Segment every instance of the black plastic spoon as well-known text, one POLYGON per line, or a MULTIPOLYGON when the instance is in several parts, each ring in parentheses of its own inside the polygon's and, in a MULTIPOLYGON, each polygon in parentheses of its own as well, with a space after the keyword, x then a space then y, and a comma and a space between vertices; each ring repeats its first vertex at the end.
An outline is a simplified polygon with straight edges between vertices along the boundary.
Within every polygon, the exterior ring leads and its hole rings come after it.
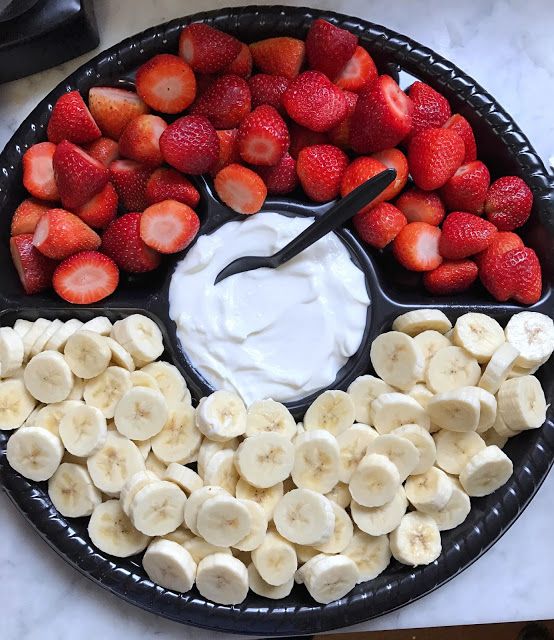
POLYGON ((396 179, 396 170, 388 169, 366 181, 338 202, 295 238, 276 253, 270 256, 245 256, 234 260, 220 271, 214 282, 215 285, 229 276, 263 267, 276 268, 288 261, 351 218, 358 211, 370 202, 389 186, 396 179))

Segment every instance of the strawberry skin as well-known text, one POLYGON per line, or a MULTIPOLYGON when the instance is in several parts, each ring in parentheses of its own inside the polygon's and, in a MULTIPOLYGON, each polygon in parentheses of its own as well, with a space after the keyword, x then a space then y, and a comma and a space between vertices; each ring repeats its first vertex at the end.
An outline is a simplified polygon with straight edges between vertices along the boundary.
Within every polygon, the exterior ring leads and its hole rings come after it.
POLYGON ((123 131, 119 141, 119 151, 121 156, 147 165, 156 166, 161 164, 163 160, 159 146, 159 139, 164 130, 167 128, 167 124, 161 117, 148 114, 139 116, 130 121, 123 131))
POLYGON ((126 211, 131 211, 142 210, 147 206, 146 197, 146 185, 152 173, 152 168, 132 160, 116 160, 109 165, 109 180, 113 185, 117 193, 120 203, 126 211))
POLYGON ((395 148, 391 148, 372 154, 372 157, 380 162, 387 168, 395 170, 397 175, 394 181, 382 194, 382 199, 386 201, 395 198, 406 185, 408 177, 408 162, 406 156, 399 150, 395 148))
POLYGON ((491 243, 486 250, 476 255, 474 259, 481 270, 481 266, 485 271, 488 264, 493 264, 497 262, 500 256, 513 249, 524 248, 524 244, 520 236, 511 232, 504 232, 500 231, 496 234, 495 234, 491 243))
POLYGON ((86 224, 77 216, 63 209, 55 208, 46 212, 38 222, 33 237, 33 245, 46 257, 56 260, 61 260, 77 252, 89 250, 96 250, 100 245, 100 237, 86 224))
POLYGON ((215 79, 197 99, 190 109, 190 115, 206 116, 216 129, 230 129, 238 126, 251 109, 251 95, 248 83, 245 79, 235 75, 224 75, 215 79))
POLYGON ((219 153, 219 139, 215 129, 206 116, 185 116, 173 122, 163 133, 160 139, 160 146, 164 160, 173 167, 181 172, 195 175, 209 171, 218 159, 219 153))
POLYGON ((289 152, 294 159, 297 159, 299 153, 304 147, 322 144, 329 144, 329 139, 326 133, 312 131, 293 122, 291 122, 289 127, 290 143, 289 152))
POLYGON ((492 242, 497 232, 496 226, 473 214, 462 212, 452 212, 446 218, 443 224, 439 247, 440 254, 446 259, 457 260, 471 256, 485 250, 492 242))
POLYGON ((107 183, 103 190, 98 193, 89 201, 75 210, 75 214, 89 226, 95 228, 104 228, 116 217, 118 205, 118 196, 116 191, 111 183, 107 183))
POLYGON ((409 270, 418 272, 431 271, 439 266, 443 260, 439 252, 439 244, 441 231, 438 227, 430 225, 424 222, 412 222, 404 226, 393 241, 393 251, 394 255, 400 264, 405 268, 409 270))
POLYGON ((263 104, 267 104, 279 110, 283 110, 282 103, 282 97, 291 82, 285 76, 277 76, 261 73, 251 77, 248 82, 251 94, 252 106, 254 108, 263 104))
POLYGON ((65 139, 76 144, 81 144, 90 142, 100 137, 101 132, 83 99, 78 91, 72 91, 60 97, 54 105, 47 129, 48 140, 56 144, 65 139))
POLYGON ((347 112, 345 118, 328 132, 329 141, 333 144, 345 150, 349 149, 350 139, 350 132, 352 116, 354 112, 358 97, 355 93, 348 91, 343 91, 347 104, 347 112))
POLYGON ((449 210, 457 210, 477 214, 482 214, 490 182, 490 174, 486 166, 481 161, 475 161, 470 163, 461 165, 451 178, 447 181, 440 191, 442 199, 449 210))
POLYGON ((57 262, 48 258, 38 251, 33 244, 33 234, 20 234, 10 238, 10 250, 13 262, 16 269, 25 292, 30 295, 38 293, 47 289, 51 286, 52 276, 57 265, 57 262))
POLYGON ((407 93, 411 100, 414 108, 412 118, 412 130, 409 135, 411 137, 428 128, 442 127, 446 121, 450 118, 451 112, 450 106, 447 100, 439 93, 427 84, 416 80, 408 89, 407 93))
POLYGON ((36 198, 44 200, 53 201, 59 200, 59 194, 55 179, 53 167, 53 159, 56 149, 56 145, 50 142, 43 142, 31 146, 24 154, 22 159, 23 179, 23 184, 29 193, 36 198))
MULTIPOLYGON (((340 191, 342 198, 368 180, 386 169, 384 164, 375 158, 371 157, 362 156, 354 159, 348 166, 343 175, 341 180, 340 191)), ((366 212, 377 204, 384 201, 386 192, 382 192, 359 212, 366 212)))
POLYGON ((102 137, 88 144, 83 146, 84 149, 89 155, 97 160, 107 167, 115 160, 119 158, 119 146, 116 141, 106 137, 102 137))
POLYGON ((10 232, 12 236, 23 234, 30 234, 34 233, 37 224, 42 215, 52 207, 48 204, 32 198, 28 198, 19 205, 15 211, 12 219, 10 232))
POLYGON ((501 231, 510 231, 523 225, 528 219, 531 213, 533 202, 533 194, 525 182, 517 176, 506 176, 498 179, 491 185, 486 196, 485 211, 488 220, 494 224, 501 231))
POLYGON ((159 168, 152 173, 146 184, 145 194, 147 204, 150 205, 166 200, 175 200, 193 208, 197 206, 200 200, 200 195, 198 191, 190 181, 184 176, 175 170, 166 168, 159 168))
POLYGON ((478 277, 478 267, 472 260, 466 259, 455 261, 446 261, 434 270, 427 272, 423 275, 423 283, 425 287, 431 294, 438 295, 444 295, 460 293, 468 290, 478 277))
POLYGON ((459 135, 450 129, 436 128, 428 128, 415 135, 409 144, 408 153, 408 161, 411 175, 416 185, 421 189, 428 191, 440 188, 451 178, 462 163, 464 156, 464 144, 459 135))
POLYGON ((424 191, 415 187, 407 190, 398 197, 395 204, 403 213, 409 222, 425 222, 432 225, 437 226, 441 223, 445 215, 445 207, 440 197, 436 192, 428 191, 424 191))
POLYGON ((524 247, 509 250, 494 259, 490 258, 482 261, 479 272, 482 283, 495 299, 502 302, 512 299, 523 304, 534 304, 540 299, 542 288, 542 279, 540 263, 536 254, 532 249, 524 247))
POLYGON ((224 72, 227 74, 233 74, 245 78, 249 78, 252 72, 253 62, 252 56, 249 47, 245 43, 241 43, 241 48, 239 53, 233 61, 225 68, 224 72))
POLYGON ((235 129, 221 130, 216 131, 219 141, 219 152, 218 159, 215 164, 211 167, 210 172, 213 177, 224 167, 233 163, 241 163, 241 158, 238 149, 238 129, 234 128, 235 129))
POLYGON ((272 166, 276 165, 288 149, 290 141, 288 129, 284 121, 275 108, 268 105, 262 105, 246 116, 239 127, 237 143, 240 156, 247 163, 264 166, 272 166))
POLYGON ((383 202, 370 208, 365 207, 362 211, 358 212, 353 218, 353 223, 356 230, 361 239, 369 245, 379 249, 383 248, 393 241, 400 231, 407 223, 406 217, 394 206, 387 202, 383 202))
POLYGON ((263 180, 266 185, 269 194, 278 195, 288 194, 295 189, 298 183, 298 178, 296 170, 296 162, 289 153, 285 153, 276 165, 272 166, 260 166, 255 168, 257 172, 263 180))
POLYGON ((197 72, 210 74, 221 72, 235 60, 241 51, 241 42, 232 36, 206 24, 194 23, 185 27, 180 34, 179 45, 179 55, 197 72))
POLYGON ((148 207, 142 214, 140 218, 140 237, 148 246, 164 254, 176 253, 187 247, 197 235, 200 225, 199 217, 188 205, 172 200, 165 200, 148 207))
POLYGON ((342 178, 348 165, 348 156, 340 149, 332 145, 324 144, 303 148, 298 155, 296 168, 299 180, 304 191, 309 198, 316 202, 324 202, 335 199, 339 194, 342 178))
POLYGON ((372 83, 378 76, 378 72, 374 62, 369 53, 362 46, 357 46, 352 56, 335 79, 335 84, 344 90, 355 92, 360 92, 372 83))
POLYGON ((322 19, 316 19, 309 28, 305 41, 306 55, 310 68, 320 71, 333 80, 354 54, 358 40, 357 36, 322 19))
POLYGON ((295 78, 299 73, 304 61, 305 55, 305 45, 303 41, 295 38, 287 37, 275 37, 256 42, 249 45, 253 60, 255 65, 264 73, 272 75, 283 76, 289 79, 295 78))
POLYGON ((221 200, 229 207, 238 213, 249 215, 256 213, 261 209, 267 195, 267 189, 264 182, 260 176, 250 169, 241 165, 234 163, 228 165, 219 171, 214 180, 214 186, 217 193, 221 200))
POLYGON ((115 262, 120 269, 132 273, 142 273, 151 271, 157 268, 162 260, 160 254, 146 245, 140 236, 140 227, 141 213, 128 213, 113 220, 103 233, 101 250, 115 262))
POLYGON ((118 140, 129 121, 138 116, 149 112, 149 108, 136 93, 121 88, 105 87, 92 87, 89 91, 89 108, 102 133, 107 137, 118 140))
POLYGON ((116 264, 104 254, 94 251, 84 251, 71 256, 62 262, 55 270, 52 281, 54 289, 61 298, 72 304, 90 304, 100 301, 113 293, 116 289, 119 282, 119 271, 116 264))
POLYGON ((453 114, 442 126, 447 129, 454 131, 461 137, 464 143, 465 153, 463 161, 464 164, 475 161, 477 158, 477 151, 475 137, 471 126, 465 118, 459 114, 453 114))

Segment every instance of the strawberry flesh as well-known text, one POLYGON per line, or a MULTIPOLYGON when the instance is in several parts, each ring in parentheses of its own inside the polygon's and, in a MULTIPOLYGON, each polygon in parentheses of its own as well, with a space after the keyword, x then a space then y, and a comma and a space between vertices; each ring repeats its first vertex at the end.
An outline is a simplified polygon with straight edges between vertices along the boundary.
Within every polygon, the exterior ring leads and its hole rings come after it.
POLYGON ((289 134, 286 124, 275 108, 268 105, 262 105, 246 116, 239 127, 237 143, 240 156, 247 163, 264 166, 272 166, 276 165, 288 149, 290 141, 289 134))
POLYGON ((138 116, 149 112, 149 108, 136 93, 120 88, 99 86, 89 89, 89 108, 103 135, 113 139, 118 140, 129 121, 138 116))
POLYGON ((206 24, 194 23, 185 27, 181 32, 179 42, 179 55, 197 72, 211 74, 221 72, 235 60, 241 51, 241 42, 232 36, 206 24))
POLYGON ((404 226, 393 241, 393 253, 400 264, 405 268, 409 270, 419 272, 430 271, 437 268, 442 262, 442 258, 439 252, 439 244, 441 231, 438 227, 430 225, 424 222, 412 222, 404 226))
POLYGON ((44 200, 53 201, 59 200, 59 193, 54 174, 53 163, 53 159, 56 149, 56 145, 50 142, 43 142, 31 146, 24 154, 22 159, 23 177, 23 184, 29 193, 36 198, 44 200))
POLYGON ((139 67, 136 73, 136 89, 139 96, 148 106, 162 113, 175 114, 184 110, 194 101, 196 94, 196 79, 192 68, 180 57, 169 54, 158 54, 139 67))
POLYGON ((46 212, 38 222, 33 237, 33 244, 42 254, 51 259, 60 260, 80 251, 95 250, 100 246, 100 237, 86 224, 77 216, 63 209, 55 208, 46 212))
POLYGON ((210 170, 210 172, 213 177, 224 167, 233 163, 241 163, 241 158, 238 149, 238 129, 234 128, 235 129, 221 130, 216 131, 219 141, 219 153, 217 161, 210 170))
POLYGON ((250 215, 255 213, 261 209, 265 200, 267 193, 267 189, 264 182, 260 176, 250 169, 235 163, 228 165, 219 171, 214 180, 214 186, 218 195, 225 204, 238 213, 250 215))
POLYGON ((245 78, 249 78, 252 72, 253 62, 252 56, 249 47, 245 43, 241 43, 241 48, 239 53, 233 61, 225 68, 224 73, 237 75, 245 78))
POLYGON ((382 198, 384 201, 391 200, 399 194, 405 186, 407 182, 409 169, 408 168, 408 162, 406 156, 399 150, 395 148, 391 148, 372 154, 372 157, 382 163, 385 167, 396 171, 396 177, 392 184, 383 191, 382 198))
POLYGON ((23 234, 30 234, 34 233, 37 224, 42 215, 51 208, 51 205, 32 198, 28 198, 19 205, 14 213, 11 223, 11 227, 10 232, 12 236, 23 234))
POLYGON ((165 200, 148 207, 142 214, 140 220, 140 237, 149 247, 165 254, 171 254, 182 250, 188 246, 197 235, 200 225, 199 217, 188 205, 172 200, 165 200))
POLYGON ((441 223, 445 215, 445 207, 437 192, 429 191, 424 191, 414 187, 403 192, 397 199, 395 204, 403 213, 409 222, 425 222, 432 225, 437 226, 441 223))
POLYGON ((119 145, 116 141, 106 137, 102 137, 88 144, 83 146, 84 149, 89 155, 97 160, 107 167, 115 160, 119 158, 119 145))
POLYGON ((305 45, 303 41, 295 38, 287 37, 275 37, 256 42, 249 45, 253 60, 258 69, 264 73, 272 75, 283 76, 290 80, 297 77, 303 64, 305 56, 305 45))
POLYGON ((159 139, 163 132, 167 128, 167 124, 161 117, 153 115, 147 114, 136 117, 130 121, 125 128, 119 140, 119 151, 121 156, 147 165, 156 166, 161 164, 163 160, 159 145, 159 139))
POLYGON ((53 287, 57 294, 63 299, 72 304, 91 304, 99 301, 110 295, 116 290, 119 280, 119 272, 117 266, 110 258, 103 254, 95 251, 84 251, 71 256, 62 262, 55 271, 53 277, 53 287))
POLYGON ((355 92, 360 92, 372 83, 378 76, 378 72, 374 62, 369 53, 362 46, 357 46, 352 56, 335 79, 335 84, 344 90, 355 92))

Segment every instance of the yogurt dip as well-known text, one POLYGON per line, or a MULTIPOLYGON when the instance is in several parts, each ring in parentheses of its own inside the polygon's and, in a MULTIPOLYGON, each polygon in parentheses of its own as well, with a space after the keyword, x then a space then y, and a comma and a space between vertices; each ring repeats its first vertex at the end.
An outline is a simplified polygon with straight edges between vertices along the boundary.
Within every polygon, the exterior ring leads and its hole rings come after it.
POLYGON ((336 234, 330 233, 277 270, 264 268, 231 276, 214 286, 214 280, 219 271, 236 258, 248 255, 272 255, 314 222, 314 217, 290 217, 272 212, 260 212, 242 221, 228 222, 209 235, 201 236, 176 268, 171 280, 169 292, 170 317, 175 321, 181 346, 194 367, 214 389, 224 389, 237 392, 247 404, 259 399, 270 398, 282 402, 300 399, 332 383, 341 368, 360 346, 366 324, 369 301, 364 274, 352 261, 348 250, 336 234))

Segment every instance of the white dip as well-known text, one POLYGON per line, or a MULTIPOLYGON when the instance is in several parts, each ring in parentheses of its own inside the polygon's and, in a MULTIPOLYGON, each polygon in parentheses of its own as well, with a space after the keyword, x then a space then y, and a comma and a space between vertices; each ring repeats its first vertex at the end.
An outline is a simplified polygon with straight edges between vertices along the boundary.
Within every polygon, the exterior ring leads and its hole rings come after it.
POLYGON ((352 261, 348 250, 336 234, 330 233, 292 260, 275 270, 264 268, 231 276, 214 286, 214 280, 219 271, 236 258, 248 255, 272 255, 313 222, 313 217, 289 217, 272 212, 260 212, 244 220, 226 223, 210 235, 201 236, 174 271, 169 290, 170 316, 176 322, 178 338, 191 363, 214 388, 236 391, 246 403, 265 398, 283 401, 299 399, 333 382, 338 371, 359 348, 365 328, 369 303, 364 274, 352 261))

